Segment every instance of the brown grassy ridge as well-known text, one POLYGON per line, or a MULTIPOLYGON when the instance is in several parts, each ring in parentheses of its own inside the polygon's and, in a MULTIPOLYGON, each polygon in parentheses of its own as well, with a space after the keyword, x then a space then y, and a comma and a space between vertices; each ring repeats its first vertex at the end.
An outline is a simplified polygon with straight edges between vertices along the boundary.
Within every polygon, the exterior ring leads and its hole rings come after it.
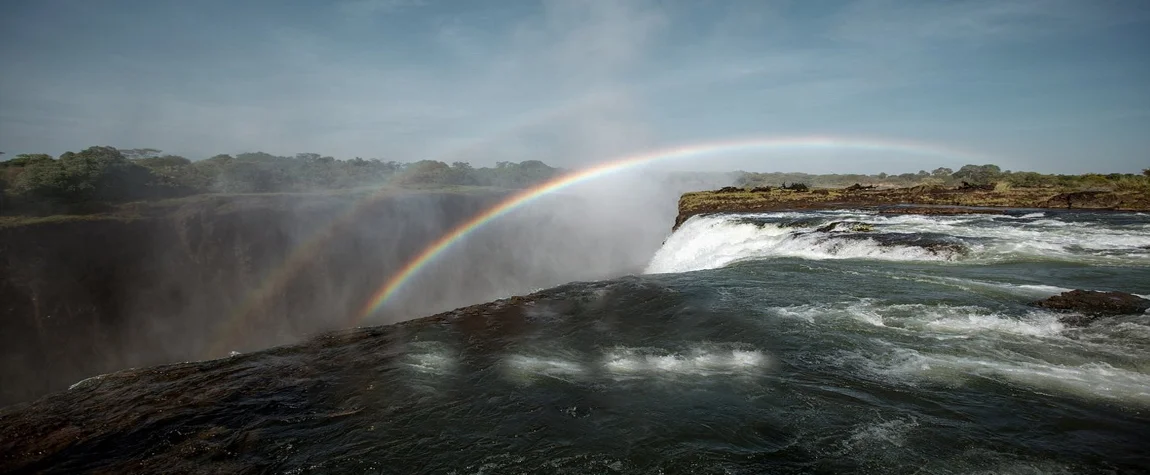
POLYGON ((976 190, 935 186, 917 186, 908 188, 861 190, 818 188, 807 191, 772 189, 768 191, 720 190, 691 192, 683 194, 679 201, 679 212, 674 225, 675 230, 690 217, 701 214, 759 212, 814 209, 863 209, 907 205, 916 205, 951 208, 914 209, 909 211, 920 213, 944 214, 986 212, 1000 212, 1005 209, 1015 208, 1150 211, 1150 190, 1104 191, 1074 191, 1045 188, 1012 188, 1000 187, 994 190, 976 190))

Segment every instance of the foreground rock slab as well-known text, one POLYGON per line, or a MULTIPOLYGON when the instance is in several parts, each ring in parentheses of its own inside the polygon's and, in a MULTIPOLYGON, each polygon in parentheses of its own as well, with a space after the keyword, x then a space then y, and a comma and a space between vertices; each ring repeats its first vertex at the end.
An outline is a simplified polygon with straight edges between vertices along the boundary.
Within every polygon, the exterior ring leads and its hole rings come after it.
POLYGON ((1142 313, 1150 308, 1150 300, 1128 293, 1079 290, 1072 290, 1052 297, 1031 303, 1032 306, 1061 311, 1077 312, 1083 315, 1068 315, 1062 318, 1062 322, 1069 325, 1080 326, 1086 325, 1101 316, 1125 315, 1142 313))

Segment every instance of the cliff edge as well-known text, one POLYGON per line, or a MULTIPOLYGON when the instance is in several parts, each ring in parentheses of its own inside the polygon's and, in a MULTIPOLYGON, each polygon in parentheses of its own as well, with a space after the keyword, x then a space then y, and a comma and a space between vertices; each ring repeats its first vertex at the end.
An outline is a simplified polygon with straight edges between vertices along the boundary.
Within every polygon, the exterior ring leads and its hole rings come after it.
POLYGON ((6 349, 0 359, 0 406, 60 390, 83 378, 125 368, 225 356, 229 350, 245 351, 292 342, 304 335, 345 326, 368 294, 437 236, 506 198, 508 190, 399 190, 387 193, 348 192, 227 195, 201 195, 172 201, 131 203, 101 215, 0 218, 0 344, 6 349))
POLYGON ((818 209, 859 209, 878 208, 886 212, 941 214, 994 212, 1012 208, 1141 211, 1150 211, 1150 191, 1071 191, 1043 188, 992 189, 966 185, 958 187, 920 186, 906 188, 870 189, 856 185, 848 188, 829 189, 825 188, 809 189, 756 188, 751 190, 729 187, 717 190, 683 193, 678 204, 678 213, 673 230, 694 215, 717 213, 739 213, 818 209))

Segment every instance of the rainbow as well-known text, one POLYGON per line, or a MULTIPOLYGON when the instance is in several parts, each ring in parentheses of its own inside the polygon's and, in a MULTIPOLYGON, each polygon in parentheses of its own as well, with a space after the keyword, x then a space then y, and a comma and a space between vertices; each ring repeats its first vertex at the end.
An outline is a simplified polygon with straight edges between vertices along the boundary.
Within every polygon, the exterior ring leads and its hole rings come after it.
POLYGON ((599 177, 657 161, 692 158, 743 151, 844 149, 894 152, 991 162, 992 158, 984 155, 933 145, 912 142, 854 138, 810 136, 803 137, 758 138, 690 144, 644 152, 619 158, 561 176, 516 194, 458 226, 432 243, 412 259, 372 295, 353 321, 357 326, 377 311, 420 270, 450 247, 487 223, 543 196, 599 177))
MULTIPOLYGON (((346 212, 332 219, 327 225, 323 226, 288 255, 283 264, 271 271, 261 281, 260 286, 249 293, 215 332, 215 343, 208 349, 207 356, 212 357, 222 354, 226 347, 231 345, 251 313, 262 307, 317 255, 326 243, 337 235, 339 230, 353 223, 369 205, 395 191, 390 185, 391 178, 376 190, 358 201, 346 212)), ((562 103, 549 108, 538 109, 518 116, 515 120, 492 126, 483 133, 431 154, 430 160, 447 160, 479 151, 486 145, 497 143, 525 130, 562 118, 594 104, 593 98, 562 103)))
POLYGON ((294 249, 280 266, 272 271, 261 281, 261 285, 249 293, 241 303, 217 329, 215 342, 207 351, 207 357, 219 356, 233 341, 250 314, 268 302, 295 275, 309 264, 327 242, 336 236, 338 231, 355 222, 355 218, 376 201, 397 191, 386 182, 355 202, 348 211, 336 216, 294 249))

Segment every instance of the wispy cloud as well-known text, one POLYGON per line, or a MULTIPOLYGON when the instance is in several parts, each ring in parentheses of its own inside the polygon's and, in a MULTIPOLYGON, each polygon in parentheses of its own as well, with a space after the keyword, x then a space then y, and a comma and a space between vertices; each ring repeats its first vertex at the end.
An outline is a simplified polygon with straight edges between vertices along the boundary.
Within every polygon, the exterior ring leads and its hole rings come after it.
MULTIPOLYGON (((1025 150, 1037 168, 1055 161, 1073 167, 1073 156, 1034 135, 1007 137, 1003 122, 1037 131, 1045 124, 1072 124, 1090 117, 1111 117, 1117 110, 1150 110, 1142 80, 1150 71, 1136 40, 1147 38, 1150 3, 1134 1, 1019 0, 936 2, 865 0, 833 5, 825 2, 544 0, 537 2, 459 3, 401 0, 359 0, 276 13, 274 24, 252 21, 255 13, 232 7, 219 11, 213 28, 195 22, 183 6, 156 7, 150 25, 181 34, 136 36, 126 16, 100 10, 77 11, 71 20, 65 4, 46 0, 43 8, 0 19, 0 39, 22 47, 0 50, 0 67, 22 73, 0 77, 0 140, 4 147, 56 153, 94 143, 156 147, 195 156, 257 148, 284 154, 307 149, 342 156, 378 156, 404 160, 443 157, 485 163, 536 158, 570 167, 665 143, 735 136, 805 134, 870 134, 924 140, 961 140, 964 148, 1025 150), (50 22, 76 26, 48 36, 35 26, 50 22), (91 37, 83 27, 104 32, 91 37)), ((1134 130, 1147 125, 1145 116, 1124 114, 1132 122, 1100 136, 1087 128, 1058 127, 1059 138, 1095 144, 1117 163, 1131 163, 1150 143, 1134 130)))

